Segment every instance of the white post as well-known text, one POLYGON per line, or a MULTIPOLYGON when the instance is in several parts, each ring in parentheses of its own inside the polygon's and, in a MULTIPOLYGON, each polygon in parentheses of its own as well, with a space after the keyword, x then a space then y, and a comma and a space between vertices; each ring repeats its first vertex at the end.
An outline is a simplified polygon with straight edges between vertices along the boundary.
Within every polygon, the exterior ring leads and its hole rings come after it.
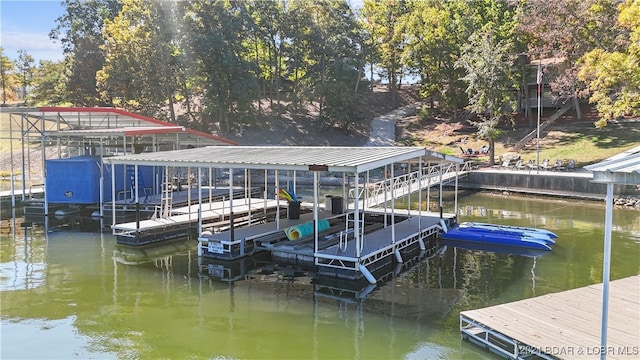
MULTIPOLYGON (((279 188, 279 171, 275 169, 274 174, 275 178, 274 181, 275 189, 274 189, 276 204, 276 229, 280 229, 280 197, 278 192, 279 188)), ((265 183, 266 185, 266 180, 265 183)))
MULTIPOLYGON (((314 229, 314 258, 319 250, 318 222, 318 202, 319 172, 314 170, 314 189, 313 193, 314 198, 313 203, 314 203, 313 207, 314 229)), ((295 174, 294 177, 295 179, 295 174)))
POLYGON ((359 176, 358 172, 355 172, 354 183, 355 194, 354 205, 354 242, 356 246, 356 257, 360 259, 362 247, 361 244, 363 240, 360 235, 360 231, 359 216, 360 216, 359 209, 359 176))
POLYGON ((613 183, 607 183, 606 207, 605 220, 605 233, 604 250, 603 273, 603 292, 602 315, 601 342, 601 359, 606 359, 607 330, 608 314, 609 285, 610 271, 611 243, 612 220, 613 198, 613 183))
MULTIPOLYGON (((203 225, 202 216, 202 184, 201 180, 202 178, 201 167, 197 167, 197 172, 198 180, 197 178, 198 200, 198 220, 197 231, 198 237, 202 232, 202 223, 203 225)), ((209 209, 211 209, 211 203, 209 203, 209 209)))
POLYGON ((394 167, 395 163, 392 163, 390 167, 391 185, 391 224, 392 230, 391 232, 392 236, 391 238, 392 244, 395 244, 395 189, 395 180, 394 167))
POLYGON ((112 233, 116 234, 115 233, 115 229, 113 229, 116 223, 116 205, 115 174, 115 164, 111 162, 111 186, 112 192, 111 190, 112 195, 111 199, 112 205, 112 233))
POLYGON ((430 210, 430 197, 431 177, 431 163, 429 162, 427 162, 427 188, 426 207, 426 211, 429 212, 430 210))
POLYGON ((418 191, 418 224, 419 234, 418 238, 420 249, 423 251, 427 249, 424 243, 423 236, 421 221, 422 219, 422 189, 423 185, 422 180, 423 175, 422 160, 420 156, 418 164, 418 184, 419 182, 418 191))
POLYGON ((228 179, 229 191, 228 196, 229 194, 229 215, 230 235, 230 239, 232 242, 235 241, 234 213, 233 212, 233 168, 229 168, 229 175, 228 179))
POLYGON ((542 88, 542 77, 541 62, 541 58, 539 61, 537 73, 538 95, 538 105, 537 128, 537 138, 536 142, 537 154, 536 173, 539 173, 540 159, 540 126, 541 110, 542 88))

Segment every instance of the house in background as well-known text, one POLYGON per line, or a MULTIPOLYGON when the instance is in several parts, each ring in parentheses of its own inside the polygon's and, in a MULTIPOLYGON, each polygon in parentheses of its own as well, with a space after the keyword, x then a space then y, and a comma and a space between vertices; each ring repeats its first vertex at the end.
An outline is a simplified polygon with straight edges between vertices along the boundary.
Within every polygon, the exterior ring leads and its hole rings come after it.
POLYGON ((569 64, 565 58, 559 57, 555 57, 540 59, 531 59, 524 54, 520 59, 520 63, 525 76, 521 89, 518 93, 518 101, 520 109, 529 120, 531 124, 535 118, 539 104, 543 113, 545 110, 554 109, 558 111, 555 115, 556 119, 571 109, 576 109, 576 118, 581 118, 580 100, 575 97, 558 96, 557 94, 553 94, 550 83, 570 68, 569 64), (538 75, 541 71, 542 76, 538 75))

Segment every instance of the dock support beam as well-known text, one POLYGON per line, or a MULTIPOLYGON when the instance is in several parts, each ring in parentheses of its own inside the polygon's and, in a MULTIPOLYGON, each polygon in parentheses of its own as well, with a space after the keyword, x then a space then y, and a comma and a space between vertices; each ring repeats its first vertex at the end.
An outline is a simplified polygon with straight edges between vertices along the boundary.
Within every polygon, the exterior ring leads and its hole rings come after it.
POLYGON ((377 284, 377 280, 375 278, 363 264, 358 264, 358 269, 368 281, 372 284, 377 284))
POLYGON ((402 263, 404 262, 401 253, 400 255, 400 251, 396 248, 394 252, 396 259, 396 260, 398 263, 402 263))

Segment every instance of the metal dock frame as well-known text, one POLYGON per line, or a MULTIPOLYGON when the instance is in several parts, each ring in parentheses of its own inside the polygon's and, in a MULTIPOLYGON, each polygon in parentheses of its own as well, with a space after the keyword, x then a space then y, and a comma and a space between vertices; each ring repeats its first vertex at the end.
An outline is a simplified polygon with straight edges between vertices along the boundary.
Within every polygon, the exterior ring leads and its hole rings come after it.
POLYGON ((473 320, 461 314, 460 317, 460 329, 462 339, 470 341, 477 345, 485 348, 492 352, 509 359, 525 360, 533 358, 540 359, 554 360, 559 358, 545 353, 539 348, 522 343, 491 328, 473 320))
POLYGON ((394 243, 362 256, 359 258, 351 256, 344 256, 319 253, 314 254, 316 266, 321 267, 332 268, 338 270, 349 270, 359 272, 371 283, 374 284, 378 281, 371 273, 368 267, 372 265, 377 266, 379 261, 389 261, 395 257, 399 264, 403 262, 400 252, 406 248, 419 243, 421 247, 425 245, 422 242, 423 239, 436 234, 441 230, 438 224, 427 228, 421 229, 417 232, 394 243))

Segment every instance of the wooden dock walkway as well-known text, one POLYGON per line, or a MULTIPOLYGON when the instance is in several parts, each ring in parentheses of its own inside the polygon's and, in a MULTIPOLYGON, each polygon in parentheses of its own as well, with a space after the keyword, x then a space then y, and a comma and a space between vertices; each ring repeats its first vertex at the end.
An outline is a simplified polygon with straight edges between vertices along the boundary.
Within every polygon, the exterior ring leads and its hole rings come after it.
POLYGON ((585 287, 480 309, 465 311, 460 313, 460 324, 462 337, 499 354, 514 359, 525 359, 531 356, 547 359, 597 359, 604 351, 608 359, 640 359, 640 274, 610 282, 609 293, 609 305, 606 349, 600 349, 602 306, 602 283, 585 287))

